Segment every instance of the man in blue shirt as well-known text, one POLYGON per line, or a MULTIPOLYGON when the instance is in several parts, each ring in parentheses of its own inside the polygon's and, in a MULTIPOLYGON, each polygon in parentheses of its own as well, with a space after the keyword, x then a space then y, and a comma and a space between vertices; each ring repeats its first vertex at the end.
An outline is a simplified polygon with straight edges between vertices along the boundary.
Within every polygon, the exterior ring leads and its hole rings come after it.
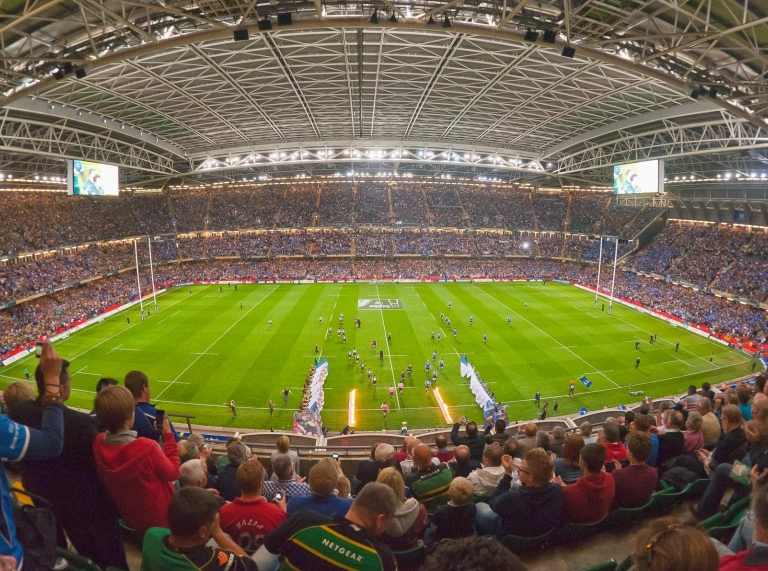
MULTIPOLYGON (((56 353, 47 340, 43 346, 40 361, 40 365, 45 381, 45 390, 41 400, 43 407, 41 429, 37 430, 16 423, 4 416, 0 416, 0 456, 8 460, 17 461, 24 459, 39 460, 54 458, 61 454, 63 447, 63 416, 60 392, 60 377, 63 360, 56 353)), ((23 548, 17 541, 9 483, 4 470, 0 470, 0 500, 2 504, 2 517, 5 529, 0 535, 0 556, 13 556, 16 567, 21 567, 23 560, 23 548)))
POLYGON ((352 499, 339 498, 335 492, 340 478, 344 477, 338 466, 338 461, 326 458, 322 460, 310 469, 307 479, 311 493, 310 495, 293 495, 287 503, 287 513, 289 517, 298 511, 308 509, 319 513, 329 518, 336 514, 345 516, 352 504, 352 499))
MULTIPOLYGON (((150 396, 150 390, 148 382, 148 377, 143 373, 139 371, 131 371, 126 374, 125 381, 125 387, 129 389, 134 398, 136 404, 134 425, 131 430, 136 431, 138 436, 148 438, 156 441, 160 435, 155 426, 157 411, 156 407, 149 402, 150 396)), ((172 424, 169 422, 171 429, 177 442, 181 439, 172 424)))

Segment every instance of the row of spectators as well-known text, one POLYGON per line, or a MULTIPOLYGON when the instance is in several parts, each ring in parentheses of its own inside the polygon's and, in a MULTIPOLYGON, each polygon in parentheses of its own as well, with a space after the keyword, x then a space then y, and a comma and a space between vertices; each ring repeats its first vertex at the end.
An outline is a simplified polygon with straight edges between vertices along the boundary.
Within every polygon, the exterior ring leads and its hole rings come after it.
POLYGON ((282 228, 376 224, 418 226, 429 224, 441 227, 490 227, 514 230, 540 230, 594 232, 615 233, 626 236, 642 228, 641 220, 658 215, 658 210, 616 206, 604 194, 584 193, 542 193, 486 186, 421 183, 397 183, 388 188, 386 183, 361 182, 357 183, 334 182, 220 187, 209 189, 175 189, 167 193, 124 193, 117 197, 68 196, 58 192, 0 192, 0 254, 14 254, 87 242, 150 234, 277 227, 282 228), (570 195, 570 220, 565 219, 570 195))
MULTIPOLYGON (((462 259, 417 257, 383 260, 361 259, 323 259, 219 260, 167 264, 154 267, 156 285, 202 281, 229 280, 314 279, 465 279, 498 278, 558 279, 590 285, 597 283, 597 267, 575 263, 517 258, 462 259)), ((78 320, 98 315, 104 308, 133 299, 137 295, 135 273, 127 272, 121 275, 94 281, 79 287, 67 289, 0 311, 0 352, 6 354, 13 349, 42 335, 52 333, 78 320)), ((765 311, 660 280, 655 280, 627 271, 618 271, 616 277, 615 296, 637 301, 647 306, 679 317, 688 322, 707 326, 716 333, 733 336, 744 341, 765 342, 768 331, 765 311)), ((142 269, 142 288, 145 294, 150 290, 148 267, 142 269)), ((611 267, 604 267, 601 280, 602 285, 609 284, 613 273, 611 267)))
POLYGON ((752 232, 740 227, 732 227, 710 224, 677 222, 669 224, 646 248, 632 256, 627 263, 638 270, 667 275, 697 285, 708 286, 762 302, 768 295, 768 234, 762 230, 752 232))
MULTIPOLYGON (((46 499, 60 527, 39 526, 41 538, 73 549, 102 567, 128 568, 120 528, 129 527, 142 543, 142 570, 160 571, 168 569, 293 570, 395 571, 405 551, 423 546, 436 549, 421 571, 525 571, 525 566, 500 543, 505 537, 538 538, 569 524, 598 524, 617 510, 643 508, 661 486, 681 491, 694 482, 706 481, 703 497, 689 508, 698 520, 716 515, 721 502, 732 503, 751 496, 749 509, 727 546, 672 517, 649 522, 629 548, 636 571, 730 571, 765 568, 768 521, 768 399, 765 375, 756 377, 754 384, 716 392, 706 383, 691 387, 679 401, 644 402, 636 409, 606 419, 598 432, 586 421, 570 436, 560 426, 547 433, 531 422, 511 430, 505 417, 456 422, 449 434, 437 433, 433 446, 409 435, 399 450, 387 443, 372 444, 369 458, 358 462, 350 480, 338 459, 321 458, 301 477, 302 458, 291 447, 289 437, 275 435, 275 450, 260 462, 248 445, 235 436, 226 442, 226 455, 215 460, 202 435, 192 433, 183 441, 169 420, 151 404, 150 378, 140 371, 127 371, 121 384, 116 379, 100 379, 91 415, 62 407, 72 393, 69 365, 46 343, 34 375, 38 398, 28 383, 13 382, 3 394, 8 416, 0 416, 2 457, 18 461, 24 489, 46 499)), ((5 569, 46 568, 39 552, 24 545, 27 535, 16 532, 14 509, 2 510, 4 540, 0 547, 5 569)), ((0 487, 4 504, 11 502, 8 480, 3 472, 0 487)))

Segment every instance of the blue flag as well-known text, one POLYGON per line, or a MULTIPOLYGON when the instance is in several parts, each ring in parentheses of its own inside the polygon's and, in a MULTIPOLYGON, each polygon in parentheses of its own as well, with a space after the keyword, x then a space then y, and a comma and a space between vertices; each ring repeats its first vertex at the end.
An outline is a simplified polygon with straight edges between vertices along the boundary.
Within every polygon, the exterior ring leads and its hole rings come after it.
POLYGON ((583 416, 587 414, 587 409, 586 407, 579 410, 579 415, 583 416))
POLYGON ((619 410, 626 411, 627 409, 626 405, 620 405, 618 406, 619 410))
POLYGON ((584 384, 584 386, 588 388, 591 387, 591 383, 592 384, 586 376, 582 376, 579 380, 584 384))

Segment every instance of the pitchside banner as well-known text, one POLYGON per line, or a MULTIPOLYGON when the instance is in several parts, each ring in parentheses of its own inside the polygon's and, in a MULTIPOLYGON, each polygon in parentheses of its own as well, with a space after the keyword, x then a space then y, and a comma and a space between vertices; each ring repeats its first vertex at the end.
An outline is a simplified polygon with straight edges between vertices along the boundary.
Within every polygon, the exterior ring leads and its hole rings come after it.
POLYGON ((402 302, 398 299, 358 299, 358 310, 399 310, 404 309, 402 302))

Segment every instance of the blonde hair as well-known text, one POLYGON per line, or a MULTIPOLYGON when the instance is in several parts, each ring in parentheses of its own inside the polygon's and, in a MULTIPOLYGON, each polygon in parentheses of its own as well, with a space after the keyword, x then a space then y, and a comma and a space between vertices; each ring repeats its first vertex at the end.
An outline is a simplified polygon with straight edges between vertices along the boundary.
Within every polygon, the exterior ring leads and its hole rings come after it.
POLYGON ((277 439, 276 446, 278 451, 282 453, 288 453, 290 446, 290 440, 287 435, 282 435, 277 439))
POLYGON ((3 399, 8 408, 9 412, 12 412, 15 407, 22 402, 29 401, 33 401, 35 397, 34 391, 28 383, 21 381, 15 381, 6 388, 3 394, 3 399))
POLYGON ((99 420, 106 430, 110 432, 118 432, 123 426, 132 416, 135 409, 135 405, 133 396, 127 388, 116 385, 108 387, 96 394, 94 401, 94 409, 99 420))
POLYGON ((401 504, 405 502, 405 484, 402 475, 393 467, 389 467, 383 469, 380 471, 376 481, 379 483, 385 484, 393 490, 398 500, 401 504))
POLYGON ((349 479, 345 476, 339 476, 336 486, 337 491, 337 495, 339 498, 346 499, 350 498, 351 492, 351 485, 349 479))
POLYGON ((474 494, 474 488, 467 478, 459 477, 453 480, 450 485, 448 491, 448 495, 452 503, 457 506, 465 505, 474 494))

